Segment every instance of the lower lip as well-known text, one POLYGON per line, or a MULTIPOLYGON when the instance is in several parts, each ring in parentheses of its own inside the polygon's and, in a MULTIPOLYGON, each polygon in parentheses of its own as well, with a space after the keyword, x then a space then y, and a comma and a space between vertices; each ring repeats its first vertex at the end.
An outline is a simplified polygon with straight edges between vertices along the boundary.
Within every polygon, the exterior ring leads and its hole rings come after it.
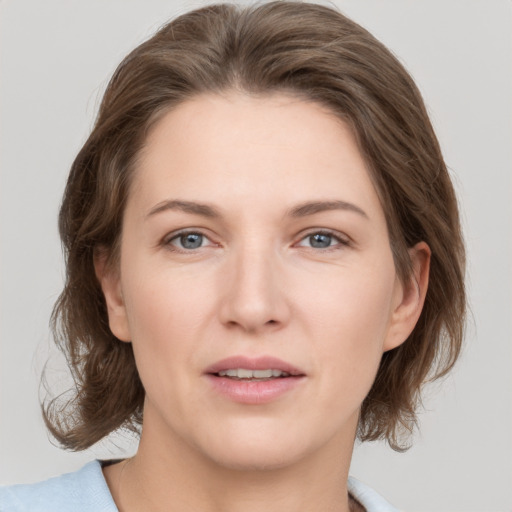
POLYGON ((208 374, 207 376, 210 383, 217 392, 238 403, 258 405, 268 403, 279 398, 297 387, 304 377, 302 376, 296 376, 260 381, 240 380, 208 374))

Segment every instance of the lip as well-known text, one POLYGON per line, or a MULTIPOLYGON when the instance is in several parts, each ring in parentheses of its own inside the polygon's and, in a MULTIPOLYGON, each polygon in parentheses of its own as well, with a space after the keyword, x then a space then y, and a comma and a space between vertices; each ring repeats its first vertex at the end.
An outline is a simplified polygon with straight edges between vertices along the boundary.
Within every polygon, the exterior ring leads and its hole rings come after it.
POLYGON ((219 361, 209 367, 205 371, 205 376, 215 393, 220 395, 227 399, 241 404, 258 405, 269 403, 282 397, 296 388, 303 382, 306 375, 302 370, 286 362, 274 357, 266 356, 254 358, 243 356, 234 356, 219 361), (240 380, 217 376, 218 372, 235 368, 241 368, 253 370, 260 370, 271 369, 280 370, 289 374, 290 376, 260 381, 240 380))

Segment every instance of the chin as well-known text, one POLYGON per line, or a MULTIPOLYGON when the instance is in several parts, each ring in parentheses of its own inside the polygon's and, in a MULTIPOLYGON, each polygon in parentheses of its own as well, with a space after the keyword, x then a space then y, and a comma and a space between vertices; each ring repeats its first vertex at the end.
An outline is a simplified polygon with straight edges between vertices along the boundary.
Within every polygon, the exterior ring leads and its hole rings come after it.
MULTIPOLYGON (((203 453, 208 453, 209 458, 218 465, 227 469, 241 471, 262 471, 277 470, 294 464, 306 456, 314 447, 306 446, 304 442, 308 437, 305 433, 294 435, 288 431, 283 431, 279 434, 275 432, 259 432, 259 435, 243 435, 239 430, 237 433, 220 437, 203 447, 203 453)), ((248 430, 248 434, 255 433, 248 430)))
POLYGON ((236 450, 232 450, 228 453, 216 454, 212 459, 217 465, 228 470, 243 472, 269 471, 282 469, 291 466, 301 458, 296 454, 284 453, 280 453, 275 450, 270 449, 262 450, 259 447, 254 449, 244 449, 243 452, 236 450))

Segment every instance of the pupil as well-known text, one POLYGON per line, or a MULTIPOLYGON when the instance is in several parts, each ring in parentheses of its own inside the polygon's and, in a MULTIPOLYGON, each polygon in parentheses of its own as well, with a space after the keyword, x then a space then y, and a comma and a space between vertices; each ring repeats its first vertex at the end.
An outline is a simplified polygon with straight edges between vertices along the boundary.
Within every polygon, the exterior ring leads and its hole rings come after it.
POLYGON ((317 233, 311 236, 310 237, 310 242, 312 247, 319 248, 325 248, 330 246, 332 237, 329 235, 317 233))
POLYGON ((200 247, 202 243, 202 235, 193 233, 189 233, 181 236, 181 242, 183 247, 187 249, 194 249, 200 247))

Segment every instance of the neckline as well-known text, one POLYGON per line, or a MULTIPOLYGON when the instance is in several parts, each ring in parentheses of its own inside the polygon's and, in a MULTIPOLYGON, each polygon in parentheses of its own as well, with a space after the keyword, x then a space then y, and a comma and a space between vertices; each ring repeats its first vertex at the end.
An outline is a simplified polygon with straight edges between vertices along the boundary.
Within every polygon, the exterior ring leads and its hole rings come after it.
MULTIPOLYGON (((356 506, 355 512, 359 512, 359 507, 361 510, 361 512, 371 512, 371 510, 368 510, 366 505, 361 500, 361 496, 355 496, 353 492, 354 487, 360 487, 365 485, 351 477, 350 476, 347 483, 349 498, 356 506)), ((111 492, 103 472, 103 468, 122 462, 127 459, 119 458, 121 459, 96 459, 97 464, 98 463, 100 475, 113 503, 117 511, 118 510, 111 492)))

